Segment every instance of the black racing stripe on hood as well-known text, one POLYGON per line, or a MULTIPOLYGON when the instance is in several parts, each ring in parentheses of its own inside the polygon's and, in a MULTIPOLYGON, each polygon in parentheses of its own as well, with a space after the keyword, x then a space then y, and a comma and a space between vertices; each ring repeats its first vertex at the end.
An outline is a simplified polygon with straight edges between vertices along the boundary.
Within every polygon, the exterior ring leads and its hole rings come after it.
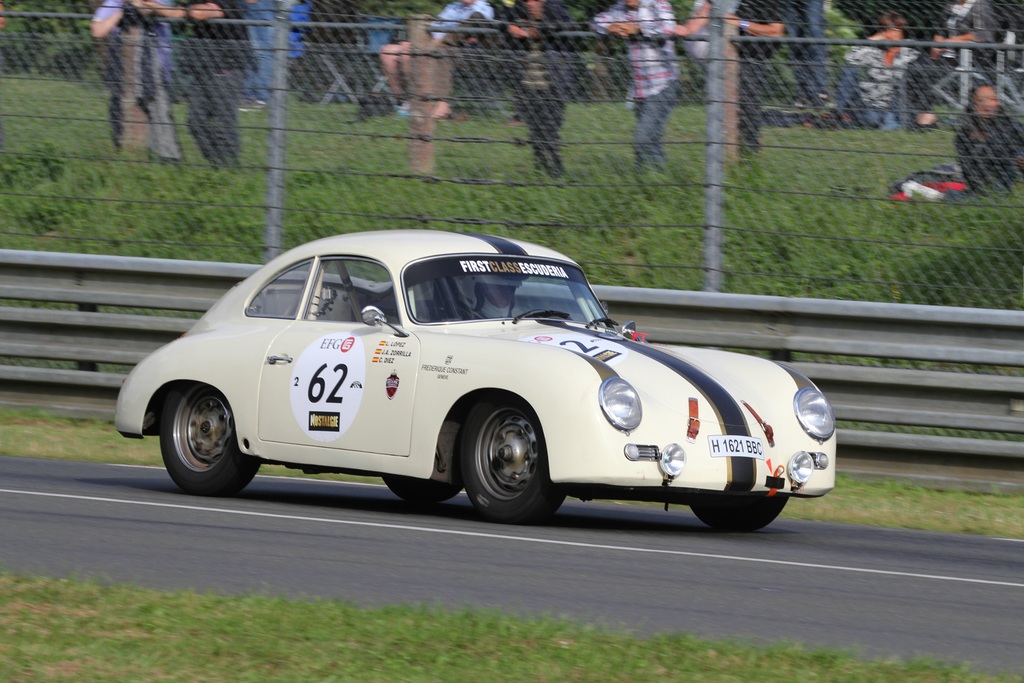
POLYGON ((785 364, 777 361, 777 365, 778 365, 788 372, 793 379, 798 389, 806 387, 817 388, 815 384, 808 377, 785 364))
MULTIPOLYGON (((741 406, 719 382, 705 372, 681 359, 651 346, 641 343, 628 341, 609 334, 600 338, 616 343, 658 362, 672 370, 698 388, 717 411, 723 421, 726 434, 744 436, 750 436, 741 406)), ((756 465, 755 460, 751 458, 729 458, 729 482, 726 490, 741 491, 751 491, 755 483, 756 465)), ((564 323, 544 320, 543 323, 576 332, 581 331, 564 323)))
MULTIPOLYGON (((719 413, 723 421, 726 434, 750 436, 741 407, 728 391, 716 380, 703 371, 668 353, 641 343, 629 343, 630 350, 644 355, 665 365, 692 383, 704 394, 719 413)), ((729 482, 726 490, 743 491, 752 490, 755 482, 756 464, 754 458, 729 458, 729 482)))
POLYGON ((477 238, 487 243, 495 249, 501 254, 524 256, 528 255, 526 251, 519 245, 507 239, 499 237, 475 233, 463 233, 469 236, 477 238))

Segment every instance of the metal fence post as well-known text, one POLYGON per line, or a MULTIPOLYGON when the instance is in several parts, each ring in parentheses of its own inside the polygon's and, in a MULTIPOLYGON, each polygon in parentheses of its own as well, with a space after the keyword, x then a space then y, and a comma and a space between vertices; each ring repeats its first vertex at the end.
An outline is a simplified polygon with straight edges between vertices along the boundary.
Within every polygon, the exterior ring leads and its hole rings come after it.
POLYGON ((704 255, 703 264, 704 278, 703 291, 721 292, 723 281, 722 233, 723 221, 724 179, 726 150, 725 109, 726 102, 725 65, 724 9, 721 3, 713 3, 709 30, 709 54, 706 82, 706 142, 704 196, 704 255))
POLYGON ((265 233, 265 260, 269 260, 282 252, 285 188, 285 141, 288 87, 289 32, 290 28, 289 13, 294 0, 276 0, 273 31, 273 43, 267 160, 266 222, 265 233))

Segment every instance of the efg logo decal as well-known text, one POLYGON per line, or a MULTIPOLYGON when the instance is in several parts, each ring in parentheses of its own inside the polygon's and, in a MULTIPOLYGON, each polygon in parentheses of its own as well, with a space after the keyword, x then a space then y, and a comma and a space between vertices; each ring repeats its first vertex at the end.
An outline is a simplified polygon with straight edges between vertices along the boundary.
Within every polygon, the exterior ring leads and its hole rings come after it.
POLYGON ((340 429, 340 414, 335 412, 311 412, 309 414, 308 430, 314 431, 338 432, 340 429))

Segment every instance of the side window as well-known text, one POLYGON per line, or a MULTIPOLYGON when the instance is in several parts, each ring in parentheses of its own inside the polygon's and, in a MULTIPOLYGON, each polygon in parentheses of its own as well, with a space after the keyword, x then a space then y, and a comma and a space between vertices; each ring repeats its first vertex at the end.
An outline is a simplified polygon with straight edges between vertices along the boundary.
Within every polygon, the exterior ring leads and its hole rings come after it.
POLYGON ((363 259, 347 258, 329 258, 322 260, 320 272, 306 318, 312 320, 326 320, 346 322, 356 322, 361 320, 361 312, 364 307, 372 305, 381 309, 389 321, 398 322, 398 309, 391 275, 384 266, 376 262, 363 259))
POLYGON ((294 319, 298 311, 311 267, 311 262, 307 261, 288 270, 279 275, 261 289, 253 299, 245 311, 248 317, 294 319))

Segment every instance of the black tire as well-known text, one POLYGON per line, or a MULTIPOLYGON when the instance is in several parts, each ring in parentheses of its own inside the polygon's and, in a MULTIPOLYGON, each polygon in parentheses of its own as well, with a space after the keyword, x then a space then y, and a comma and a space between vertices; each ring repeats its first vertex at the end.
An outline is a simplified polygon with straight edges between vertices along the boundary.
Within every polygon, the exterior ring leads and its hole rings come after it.
POLYGON ((747 532, 759 530, 774 521, 782 511, 789 498, 785 496, 775 496, 756 499, 748 504, 724 506, 713 506, 691 505, 691 510, 702 522, 714 529, 724 531, 747 532))
POLYGON ((405 501, 414 505, 432 505, 448 500, 456 495, 461 491, 461 487, 449 483, 432 480, 420 479, 396 475, 383 475, 383 479, 388 488, 397 496, 405 501))
POLYGON ((238 447, 231 408, 222 394, 210 386, 198 384, 169 392, 162 411, 160 444, 164 465, 173 481, 187 494, 205 496, 230 496, 237 493, 250 483, 260 467, 260 460, 242 454, 238 447))
POLYGON ((551 483, 544 440, 539 423, 532 410, 522 400, 508 397, 480 401, 471 410, 463 427, 460 445, 460 468, 466 492, 477 511, 488 521, 509 524, 529 524, 542 522, 550 518, 564 501, 565 493, 551 483))

